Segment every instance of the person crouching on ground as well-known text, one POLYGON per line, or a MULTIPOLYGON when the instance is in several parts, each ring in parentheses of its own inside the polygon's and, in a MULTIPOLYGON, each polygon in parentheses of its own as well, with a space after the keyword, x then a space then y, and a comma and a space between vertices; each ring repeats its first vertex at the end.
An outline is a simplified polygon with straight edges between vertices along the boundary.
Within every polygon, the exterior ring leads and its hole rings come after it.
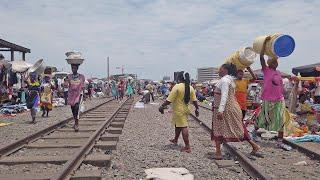
POLYGON ((195 107, 195 112, 196 116, 199 116, 198 106, 195 91, 190 84, 190 80, 189 73, 185 73, 185 77, 183 77, 183 73, 178 74, 178 80, 179 84, 175 85, 169 95, 169 96, 165 102, 159 107, 159 111, 163 114, 166 106, 172 103, 173 113, 172 122, 175 127, 175 138, 169 141, 175 144, 179 143, 178 142, 178 139, 182 131, 182 135, 185 145, 186 146, 181 149, 181 152, 186 152, 190 153, 191 151, 189 140, 188 125, 188 117, 190 113, 189 106, 190 102, 192 102, 195 107))
POLYGON ((222 77, 218 82, 215 89, 214 94, 213 114, 212 121, 212 129, 211 140, 215 142, 216 151, 215 154, 214 159, 222 159, 221 146, 222 142, 237 142, 245 140, 249 142, 253 149, 250 155, 261 157, 262 155, 258 153, 260 147, 256 143, 251 140, 247 130, 244 126, 242 119, 242 112, 238 103, 235 97, 235 84, 234 79, 237 74, 237 70, 235 65, 231 64, 223 64, 219 71, 219 76, 222 77))
POLYGON ((76 132, 80 129, 78 128, 79 124, 79 109, 81 100, 83 95, 83 91, 85 80, 85 79, 84 75, 78 73, 78 71, 79 65, 75 64, 71 64, 72 74, 69 74, 68 77, 68 82, 69 86, 68 93, 68 105, 72 106, 71 107, 72 112, 74 120, 75 120, 74 129, 76 132))

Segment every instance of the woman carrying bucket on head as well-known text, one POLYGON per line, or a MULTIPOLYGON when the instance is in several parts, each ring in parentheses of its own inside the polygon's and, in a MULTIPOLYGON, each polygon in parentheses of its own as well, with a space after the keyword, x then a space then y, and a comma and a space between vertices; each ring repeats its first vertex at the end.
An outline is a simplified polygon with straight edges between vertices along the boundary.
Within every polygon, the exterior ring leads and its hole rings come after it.
POLYGON ((264 58, 266 48, 266 44, 271 38, 269 35, 264 41, 260 55, 260 60, 264 77, 263 81, 263 85, 262 100, 263 100, 261 112, 258 118, 257 123, 258 128, 264 128, 270 131, 278 131, 278 140, 280 147, 283 137, 283 127, 284 129, 283 117, 285 108, 284 97, 283 92, 284 92, 282 79, 280 71, 277 70, 278 64, 278 57, 274 56, 267 60, 267 65, 264 58))

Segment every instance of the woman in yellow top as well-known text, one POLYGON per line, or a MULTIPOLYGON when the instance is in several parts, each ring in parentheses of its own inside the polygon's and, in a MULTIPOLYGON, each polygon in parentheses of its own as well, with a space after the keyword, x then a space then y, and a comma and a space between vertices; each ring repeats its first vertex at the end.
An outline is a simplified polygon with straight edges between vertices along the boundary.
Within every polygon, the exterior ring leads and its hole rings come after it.
MULTIPOLYGON (((247 107, 247 91, 248 85, 250 81, 251 80, 245 79, 243 79, 244 72, 242 71, 244 70, 238 70, 237 73, 237 79, 235 80, 236 88, 235 93, 237 101, 239 104, 242 111, 243 118, 244 118, 246 113, 247 107)), ((255 80, 257 79, 255 75, 249 66, 247 69, 251 75, 252 77, 251 81, 255 80)))
POLYGON ((195 112, 196 116, 199 116, 197 100, 196 98, 195 91, 191 85, 190 84, 190 80, 189 73, 185 73, 184 77, 182 72, 181 71, 178 75, 178 84, 175 85, 171 91, 166 101, 159 107, 159 111, 163 114, 164 112, 164 108, 168 105, 172 103, 173 113, 172 122, 175 127, 175 138, 169 141, 175 144, 179 143, 178 142, 178 139, 182 131, 182 135, 185 145, 186 146, 181 149, 181 152, 186 152, 190 153, 191 152, 190 143, 189 145, 188 123, 188 117, 190 113, 189 106, 191 101, 195 107, 195 112))

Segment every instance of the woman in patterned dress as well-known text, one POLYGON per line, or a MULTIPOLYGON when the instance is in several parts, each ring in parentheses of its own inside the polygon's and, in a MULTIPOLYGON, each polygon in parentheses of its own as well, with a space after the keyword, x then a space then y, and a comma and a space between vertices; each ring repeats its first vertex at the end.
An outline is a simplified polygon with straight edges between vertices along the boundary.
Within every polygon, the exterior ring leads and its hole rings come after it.
POLYGON ((215 142, 216 150, 215 159, 222 159, 221 146, 222 143, 243 141, 245 140, 249 142, 253 149, 251 153, 252 155, 261 156, 261 155, 257 153, 260 149, 258 145, 250 139, 248 132, 244 126, 242 120, 242 112, 240 107, 235 97, 235 84, 234 80, 237 73, 236 65, 228 64, 223 64, 219 71, 219 76, 222 77, 217 84, 214 93, 213 115, 212 122, 212 133, 211 140, 215 142))
POLYGON ((43 118, 46 114, 46 117, 48 117, 49 111, 53 110, 52 109, 53 91, 54 87, 52 83, 51 84, 51 79, 49 75, 45 75, 43 83, 42 82, 41 87, 40 106, 43 112, 42 115, 43 118))
POLYGON ((69 74, 68 77, 68 82, 69 86, 68 93, 68 105, 70 105, 75 123, 73 128, 76 132, 79 131, 79 110, 82 100, 83 96, 83 92, 85 80, 85 76, 77 72, 80 64, 71 64, 72 74, 69 74))

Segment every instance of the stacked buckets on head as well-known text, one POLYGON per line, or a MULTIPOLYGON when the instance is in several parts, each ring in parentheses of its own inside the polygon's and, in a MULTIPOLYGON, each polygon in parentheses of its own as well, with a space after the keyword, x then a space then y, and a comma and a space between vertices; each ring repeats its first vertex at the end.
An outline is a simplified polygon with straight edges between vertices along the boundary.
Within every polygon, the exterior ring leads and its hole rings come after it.
POLYGON ((246 47, 241 49, 240 49, 233 53, 232 55, 225 59, 225 63, 228 64, 234 64, 237 68, 239 71, 240 69, 242 70, 250 66, 254 61, 257 56, 257 55, 251 47, 246 47))
MULTIPOLYGON (((288 35, 278 34, 277 34, 270 35, 271 39, 266 43, 265 54, 271 57, 284 57, 288 56, 293 52, 295 47, 295 43, 294 39, 290 36, 288 35)), ((253 49, 256 53, 260 54, 262 49, 263 44, 265 40, 268 36, 258 36, 254 41, 253 45, 253 49)))

